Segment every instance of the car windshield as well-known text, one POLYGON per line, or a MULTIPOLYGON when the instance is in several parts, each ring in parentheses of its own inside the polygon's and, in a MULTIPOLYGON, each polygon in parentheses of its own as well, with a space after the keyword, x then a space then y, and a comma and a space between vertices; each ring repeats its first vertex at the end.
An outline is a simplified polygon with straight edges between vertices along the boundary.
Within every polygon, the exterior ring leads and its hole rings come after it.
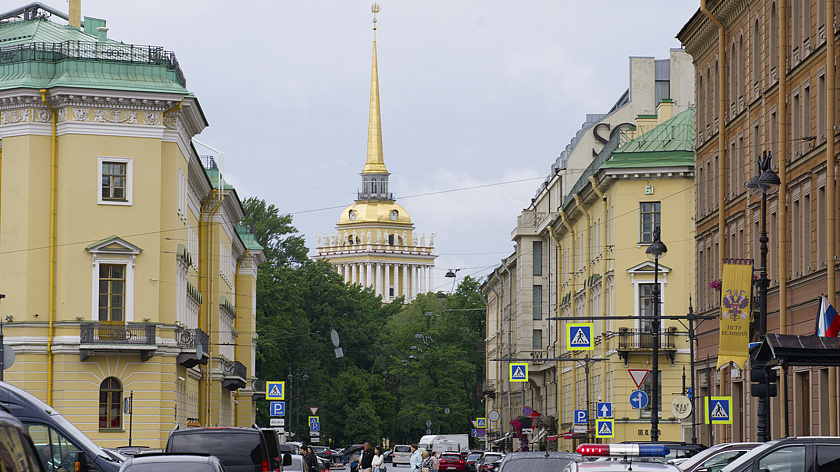
POLYGON ((760 454, 764 451, 774 446, 779 440, 774 440, 762 444, 762 445, 755 448, 744 454, 737 459, 732 462, 722 469, 721 468, 721 472, 728 472, 739 466, 741 464, 750 461, 755 457, 760 454))
POLYGON ((260 435, 247 432, 223 431, 219 432, 203 431, 199 431, 175 434, 171 438, 167 452, 174 453, 194 453, 215 455, 226 466, 261 465, 263 460, 260 439, 260 435))
POLYGON ((499 460, 502 456, 499 454, 486 454, 484 457, 483 462, 487 463, 492 462, 499 460))
POLYGON ((67 432, 68 437, 74 441, 78 441, 80 446, 86 450, 99 456, 104 457, 112 461, 118 462, 113 456, 108 454, 88 438, 76 427, 62 416, 59 414, 52 414, 51 419, 67 432))
POLYGON ((681 469, 686 470, 693 467, 708 458, 717 451, 727 446, 727 444, 719 444, 711 447, 676 465, 681 469))
POLYGON ((528 457, 526 458, 518 458, 504 462, 502 469, 505 472, 553 472, 562 471, 569 463, 575 460, 571 458, 549 457, 528 457))
POLYGON ((215 472, 214 467, 209 463, 188 462, 176 461, 169 461, 165 462, 147 462, 130 464, 121 471, 125 472, 215 472))
POLYGON ((411 452, 410 450, 410 446, 397 446, 394 448, 394 452, 403 453, 407 453, 411 452))
POLYGON ((480 458, 482 453, 478 452, 480 453, 470 453, 467 458, 468 461, 474 461, 480 458))

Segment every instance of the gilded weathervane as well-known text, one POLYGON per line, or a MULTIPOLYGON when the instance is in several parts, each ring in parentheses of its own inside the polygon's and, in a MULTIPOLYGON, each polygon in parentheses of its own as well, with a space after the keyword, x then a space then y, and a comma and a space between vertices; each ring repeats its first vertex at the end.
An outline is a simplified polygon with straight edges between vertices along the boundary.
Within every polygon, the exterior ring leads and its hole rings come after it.
POLYGON ((380 12, 380 7, 378 4, 374 3, 375 4, 372 4, 371 10, 374 15, 373 22, 373 30, 376 31, 376 22, 377 22, 376 18, 376 14, 380 12))

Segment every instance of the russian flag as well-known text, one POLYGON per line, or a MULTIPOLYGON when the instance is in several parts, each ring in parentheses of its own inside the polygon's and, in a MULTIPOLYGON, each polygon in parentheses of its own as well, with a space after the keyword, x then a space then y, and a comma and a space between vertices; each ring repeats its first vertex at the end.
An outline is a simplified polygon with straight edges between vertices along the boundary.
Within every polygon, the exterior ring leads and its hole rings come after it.
POLYGON ((821 295, 821 300, 815 333, 817 336, 828 337, 838 337, 838 333, 840 332, 840 317, 832 305, 828 303, 827 297, 821 295))

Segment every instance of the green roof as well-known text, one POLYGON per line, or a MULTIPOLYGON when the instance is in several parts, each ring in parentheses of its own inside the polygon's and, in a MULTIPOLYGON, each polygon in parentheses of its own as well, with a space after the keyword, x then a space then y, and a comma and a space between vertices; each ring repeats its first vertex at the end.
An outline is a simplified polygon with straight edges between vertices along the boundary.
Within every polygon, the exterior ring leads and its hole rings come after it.
MULTIPOLYGON (((116 90, 187 94, 185 78, 173 53, 157 46, 144 46, 128 44, 108 39, 100 41, 97 35, 66 25, 55 23, 44 17, 29 20, 0 22, 0 90, 24 87, 29 88, 71 87, 116 90)), ((105 21, 92 18, 85 18, 92 25, 104 25, 105 21)))
POLYGON ((615 150, 614 157, 621 154, 628 153, 674 151, 685 151, 693 153, 695 142, 694 134, 695 116, 695 108, 689 108, 615 150))
POLYGON ((235 223, 234 226, 237 233, 240 239, 243 243, 246 249, 250 251, 261 251, 265 249, 256 241, 255 234, 251 231, 249 227, 242 225, 238 223, 235 223))
MULTIPOLYGON (((213 189, 219 189, 219 170, 216 168, 204 168, 205 172, 210 182, 213 189)), ((224 190, 233 190, 234 187, 222 179, 221 184, 224 190)))

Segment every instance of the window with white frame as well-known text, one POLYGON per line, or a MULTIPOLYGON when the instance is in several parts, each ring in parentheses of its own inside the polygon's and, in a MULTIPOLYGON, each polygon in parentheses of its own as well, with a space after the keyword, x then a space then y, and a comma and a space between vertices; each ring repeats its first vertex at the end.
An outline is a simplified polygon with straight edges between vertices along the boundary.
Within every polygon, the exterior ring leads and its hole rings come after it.
POLYGON ((134 269, 136 256, 141 252, 140 248, 118 237, 114 236, 85 248, 93 255, 92 286, 92 308, 91 319, 95 321, 121 323, 133 321, 134 283, 134 269))
POLYGON ((182 221, 186 222, 188 210, 188 183, 186 177, 180 168, 178 170, 178 214, 182 221))
POLYGON ((660 223, 660 202, 640 202, 640 242, 652 242, 655 229, 659 227, 660 223))
POLYGON ((98 204, 119 205, 131 205, 133 193, 133 160, 130 158, 106 157, 99 157, 98 162, 98 184, 99 188, 98 197, 98 204))
POLYGON ((187 249, 192 256, 190 260, 190 263, 196 271, 200 270, 199 265, 199 239, 197 234, 191 225, 187 222, 187 234, 188 238, 187 245, 187 249))
POLYGON ((235 270, 235 262, 231 252, 223 241, 219 241, 220 275, 232 290, 234 289, 234 283, 233 278, 235 270))

